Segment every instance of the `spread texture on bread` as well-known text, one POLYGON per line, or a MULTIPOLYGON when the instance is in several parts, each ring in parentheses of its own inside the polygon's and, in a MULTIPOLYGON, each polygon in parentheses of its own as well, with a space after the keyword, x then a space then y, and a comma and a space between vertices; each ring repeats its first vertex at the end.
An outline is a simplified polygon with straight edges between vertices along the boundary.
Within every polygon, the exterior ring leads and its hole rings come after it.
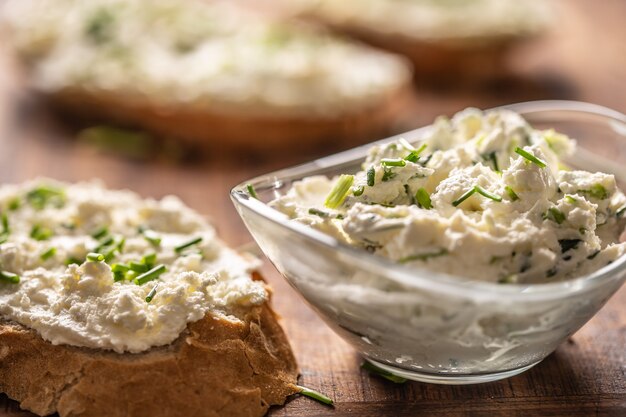
POLYGON ((287 341, 269 306, 270 291, 254 271, 260 263, 226 247, 216 236, 213 228, 198 214, 171 195, 160 200, 144 199, 129 191, 110 191, 97 182, 70 184, 40 178, 20 185, 3 185, 0 192, 0 390, 21 402, 21 406, 43 415, 57 411, 62 415, 187 415, 193 410, 193 415, 262 415, 270 404, 282 404, 287 396, 296 392, 297 367, 287 341), (127 398, 122 404, 109 405, 116 398, 127 398), (146 410, 128 410, 142 406, 146 410))

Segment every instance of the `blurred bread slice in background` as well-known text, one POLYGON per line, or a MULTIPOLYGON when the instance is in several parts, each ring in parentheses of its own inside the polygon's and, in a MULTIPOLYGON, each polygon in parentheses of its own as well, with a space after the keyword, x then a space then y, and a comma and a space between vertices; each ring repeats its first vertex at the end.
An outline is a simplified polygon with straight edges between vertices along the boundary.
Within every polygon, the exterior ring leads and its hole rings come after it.
POLYGON ((404 55, 413 62, 417 79, 430 82, 455 82, 493 77, 503 73, 507 54, 515 45, 538 35, 547 29, 552 12, 550 0, 329 0, 269 0, 279 2, 288 14, 309 18, 323 23, 344 34, 348 34, 378 47, 404 55))
POLYGON ((295 22, 289 23, 245 11, 226 2, 159 0, 9 0, 1 9, 1 18, 12 48, 26 69, 32 88, 72 115, 139 128, 202 145, 265 148, 306 145, 321 140, 365 141, 388 133, 398 110, 412 95, 410 64, 403 58, 295 22))

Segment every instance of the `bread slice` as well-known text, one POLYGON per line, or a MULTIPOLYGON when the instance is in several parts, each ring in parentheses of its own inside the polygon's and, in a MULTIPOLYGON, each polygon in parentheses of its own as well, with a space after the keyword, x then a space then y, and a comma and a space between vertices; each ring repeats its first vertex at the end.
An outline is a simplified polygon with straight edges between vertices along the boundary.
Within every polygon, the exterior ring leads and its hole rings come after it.
POLYGON ((42 339, 36 332, 14 322, 0 321, 0 391, 20 402, 21 407, 43 416, 57 412, 61 417, 78 416, 102 417, 140 416, 201 416, 212 417, 243 416, 263 416, 271 405, 283 404, 287 396, 296 393, 297 366, 287 340, 270 306, 266 304, 252 308, 241 322, 232 322, 210 313, 201 320, 190 324, 177 340, 168 346, 155 348, 140 354, 124 354, 63 345, 54 345, 42 339))

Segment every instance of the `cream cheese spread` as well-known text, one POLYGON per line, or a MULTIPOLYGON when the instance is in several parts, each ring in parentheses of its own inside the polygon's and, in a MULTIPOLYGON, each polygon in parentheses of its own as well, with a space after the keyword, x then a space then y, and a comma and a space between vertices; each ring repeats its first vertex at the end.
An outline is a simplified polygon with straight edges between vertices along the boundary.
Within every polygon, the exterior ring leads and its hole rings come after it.
POLYGON ((407 266, 450 274, 465 279, 503 283, 544 283, 575 278, 600 269, 626 253, 626 244, 619 241, 626 224, 626 196, 617 188, 614 176, 570 169, 560 160, 574 151, 575 141, 552 130, 542 131, 534 129, 518 114, 507 110, 485 112, 475 109, 467 109, 451 118, 439 117, 420 143, 410 143, 404 139, 372 147, 359 173, 332 178, 316 176, 297 181, 286 194, 275 199, 271 205, 293 219, 332 235, 344 243, 359 247, 407 266))
POLYGON ((126 101, 149 101, 158 106, 189 106, 223 112, 249 111, 253 114, 322 115, 336 116, 338 112, 347 113, 376 104, 410 81, 410 69, 401 58, 301 26, 277 21, 243 12, 227 2, 178 1, 174 0, 16 0, 8 2, 3 13, 17 50, 32 63, 34 84, 39 90, 51 93, 79 88, 100 95, 123 95, 126 101))
POLYGON ((199 215, 171 195, 160 200, 142 199, 132 192, 107 190, 97 182, 67 184, 41 178, 19 185, 0 186, 0 317, 36 330, 44 339, 52 343, 136 353, 173 342, 190 323, 202 319, 208 311, 234 321, 238 320, 238 312, 269 299, 264 284, 251 278, 251 272, 259 266, 258 260, 245 258, 225 246, 216 236, 214 229, 199 215))

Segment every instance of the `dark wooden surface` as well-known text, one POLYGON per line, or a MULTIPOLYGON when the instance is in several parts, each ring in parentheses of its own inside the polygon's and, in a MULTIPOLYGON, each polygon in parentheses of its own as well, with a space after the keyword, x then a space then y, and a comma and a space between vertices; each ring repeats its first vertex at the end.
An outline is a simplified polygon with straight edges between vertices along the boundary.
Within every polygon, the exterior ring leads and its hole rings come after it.
MULTIPOLYGON (((626 416, 626 288, 621 289, 597 316, 545 361, 524 374, 504 381, 474 386, 442 386, 413 383, 398 385, 368 375, 359 368, 361 359, 351 348, 327 328, 270 266, 266 265, 263 272, 275 289, 274 305, 281 315, 302 371, 301 383, 324 392, 336 400, 336 407, 329 408, 304 398, 296 398, 270 412, 274 416, 626 416)), ((189 205, 211 217, 225 240, 234 246, 245 244, 250 238, 233 209, 228 197, 230 187, 252 176, 307 160, 337 150, 328 148, 303 152, 296 149, 277 156, 216 151, 201 158, 175 159, 166 147, 152 157, 138 160, 101 152, 89 145, 73 140, 75 129, 62 121, 34 97, 24 92, 15 70, 5 54, 0 54, 0 183, 15 182, 38 176, 45 176, 72 181, 100 178, 111 188, 131 188, 145 196, 159 197, 172 193, 181 196, 189 205)), ((485 107, 524 100, 552 98, 578 99, 606 105, 626 113, 626 2, 622 0, 579 0, 560 3, 561 12, 550 35, 523 47, 514 58, 515 74, 500 80, 459 90, 452 88, 434 91, 422 86, 416 87, 417 100, 402 116, 398 129, 414 127, 427 123, 438 113, 450 114, 467 106, 485 107)), ((0 417, 29 416, 13 402, 0 395, 0 417)))

